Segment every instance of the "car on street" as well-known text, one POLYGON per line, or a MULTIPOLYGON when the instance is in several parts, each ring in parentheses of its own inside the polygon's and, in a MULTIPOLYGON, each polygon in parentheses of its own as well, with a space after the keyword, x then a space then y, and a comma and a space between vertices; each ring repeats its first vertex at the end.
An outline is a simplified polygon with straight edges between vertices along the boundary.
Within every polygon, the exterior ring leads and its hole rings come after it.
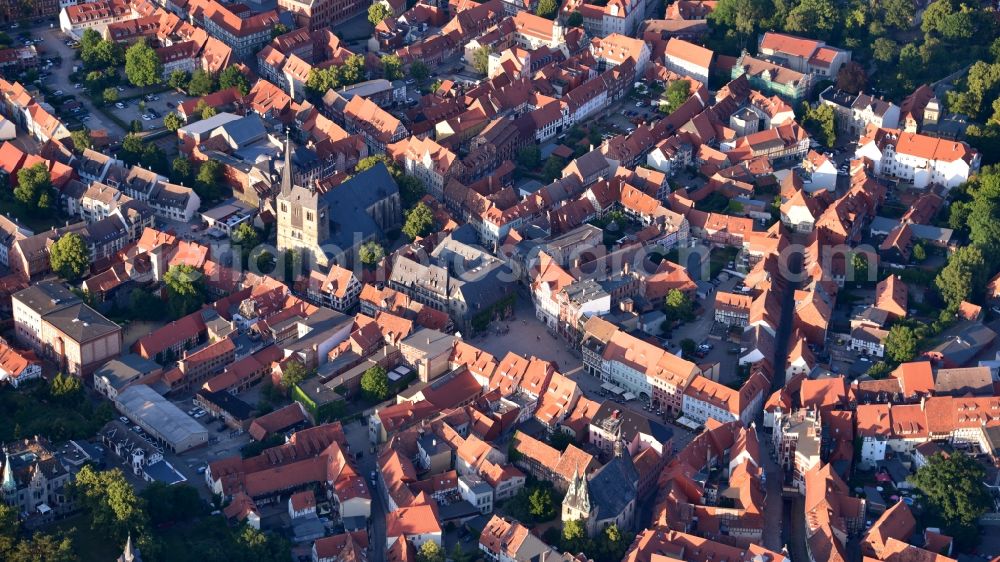
POLYGON ((124 416, 120 416, 119 419, 122 422, 127 424, 128 422, 128 418, 124 416))
POLYGON ((60 96, 64 95, 64 92, 61 90, 56 90, 54 93, 55 96, 60 96))
POLYGON ((140 117, 145 121, 149 121, 153 118, 151 116, 147 114, 144 114, 140 117))

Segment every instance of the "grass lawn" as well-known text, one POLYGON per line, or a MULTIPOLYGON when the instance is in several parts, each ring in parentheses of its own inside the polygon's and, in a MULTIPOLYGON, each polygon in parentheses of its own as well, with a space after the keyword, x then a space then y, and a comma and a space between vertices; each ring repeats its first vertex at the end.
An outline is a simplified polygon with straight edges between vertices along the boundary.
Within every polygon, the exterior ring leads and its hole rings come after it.
POLYGON ((87 515, 77 515, 61 521, 49 528, 43 529, 43 532, 50 533, 59 532, 67 534, 71 537, 75 552, 80 560, 114 560, 121 555, 124 545, 114 545, 90 529, 90 523, 87 515))

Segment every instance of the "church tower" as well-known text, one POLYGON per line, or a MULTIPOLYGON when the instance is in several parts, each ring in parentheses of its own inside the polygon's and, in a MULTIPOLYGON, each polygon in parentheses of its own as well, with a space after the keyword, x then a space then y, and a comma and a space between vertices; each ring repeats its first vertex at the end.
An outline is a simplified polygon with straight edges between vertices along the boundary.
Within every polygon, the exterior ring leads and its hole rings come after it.
POLYGON ((130 533, 122 555, 117 560, 117 562, 142 562, 141 556, 139 550, 133 547, 133 544, 130 533))
POLYGON ((5 496, 12 493, 15 493, 17 489, 17 485, 9 454, 5 449, 4 454, 4 466, 2 484, 0 484, 0 495, 5 496))
POLYGON ((574 475, 562 504, 562 510, 561 519, 564 523, 569 521, 582 519, 589 532, 591 515, 593 511, 589 493, 589 484, 585 474, 581 475, 578 466, 574 471, 574 475))
POLYGON ((290 141, 286 136, 284 160, 276 206, 277 218, 277 250, 295 249, 309 254, 318 265, 327 266, 326 254, 320 248, 330 237, 330 223, 327 204, 317 191, 301 186, 295 185, 293 180, 292 147, 290 141))

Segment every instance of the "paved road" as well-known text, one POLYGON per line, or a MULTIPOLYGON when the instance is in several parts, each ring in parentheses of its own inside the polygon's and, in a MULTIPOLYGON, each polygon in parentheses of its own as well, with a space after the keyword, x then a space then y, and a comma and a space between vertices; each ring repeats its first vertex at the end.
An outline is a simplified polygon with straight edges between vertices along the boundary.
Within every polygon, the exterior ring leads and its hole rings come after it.
POLYGON ((369 559, 373 562, 382 562, 385 557, 385 547, 386 542, 385 521, 386 512, 380 491, 371 486, 369 475, 376 469, 377 459, 375 454, 370 453, 371 446, 366 425, 358 422, 351 422, 344 427, 346 436, 352 453, 363 452, 363 457, 357 461, 357 468, 368 481, 372 493, 371 514, 369 521, 369 541, 372 548, 369 554, 369 559))

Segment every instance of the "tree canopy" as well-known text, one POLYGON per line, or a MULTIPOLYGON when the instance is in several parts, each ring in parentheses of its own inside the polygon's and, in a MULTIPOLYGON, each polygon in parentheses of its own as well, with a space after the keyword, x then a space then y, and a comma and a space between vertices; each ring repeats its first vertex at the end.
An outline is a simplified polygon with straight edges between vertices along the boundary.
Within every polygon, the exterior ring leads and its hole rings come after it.
POLYGON ((135 86, 142 88, 161 83, 163 71, 163 65, 155 50, 147 44, 145 38, 141 38, 126 50, 125 56, 125 73, 131 83, 135 86))
POLYGON ((896 324, 890 328, 889 332, 885 339, 885 350, 887 355, 894 361, 898 363, 906 362, 912 360, 916 355, 919 347, 920 339, 914 329, 908 326, 900 324, 896 324))
POLYGON ((983 483, 986 473, 976 460, 960 452, 945 456, 939 453, 930 457, 927 464, 920 468, 909 480, 926 495, 931 505, 933 514, 941 519, 945 526, 945 532, 959 539, 975 539, 978 518, 990 508, 992 501, 983 483))
POLYGON ((302 363, 298 361, 290 361, 282 370, 282 374, 281 378, 282 384, 285 388, 290 389, 296 386, 308 377, 310 373, 302 363))
POLYGON ((481 45, 473 54, 473 67, 479 74, 488 74, 489 66, 489 59, 491 52, 489 45, 481 45))
POLYGON ((218 81, 220 89, 237 88, 241 95, 246 95, 249 91, 249 84, 245 75, 241 72, 239 68, 235 66, 229 66, 219 73, 218 81))
POLYGON ((362 390, 368 399, 372 401, 382 401, 389 397, 389 388, 387 372, 383 367, 376 365, 366 370, 361 379, 360 384, 362 390))
POLYGON ((169 308, 173 317, 178 318, 186 315, 200 308, 205 301, 202 273, 191 265, 173 265, 168 269, 163 278, 167 291, 169 308))
POLYGON ((50 210, 53 204, 54 197, 50 174, 47 166, 44 162, 25 167, 17 172, 18 183, 13 191, 15 199, 24 205, 30 213, 35 214, 50 210))
POLYGON ((555 0, 539 0, 538 4, 535 11, 535 14, 541 17, 554 20, 558 13, 559 3, 555 0))
POLYGON ((427 234, 433 226, 434 220, 431 209, 425 204, 421 202, 415 205, 406 215, 405 223, 401 230, 413 241, 427 234))
POLYGON ((90 254, 87 244, 80 235, 71 232, 62 236, 51 245, 49 256, 51 269, 62 278, 69 281, 74 281, 78 279, 89 270, 90 262, 90 254))
POLYGON ((385 256, 385 250, 377 241, 368 241, 359 248, 359 257, 363 265, 370 267, 375 267, 385 256))
POLYGON ((392 11, 387 4, 380 2, 373 2, 368 9, 368 20, 371 25, 375 26, 388 17, 392 16, 392 11))

